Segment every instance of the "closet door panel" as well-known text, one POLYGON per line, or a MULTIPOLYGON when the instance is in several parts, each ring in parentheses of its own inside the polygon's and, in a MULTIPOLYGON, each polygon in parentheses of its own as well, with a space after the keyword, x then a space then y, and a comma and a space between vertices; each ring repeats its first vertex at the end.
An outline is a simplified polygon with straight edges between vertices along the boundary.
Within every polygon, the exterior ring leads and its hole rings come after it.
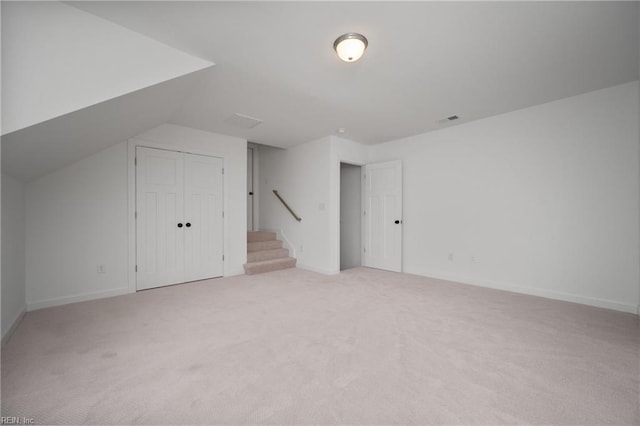
POLYGON ((184 154, 185 174, 185 220, 186 226, 185 233, 185 259, 186 281, 190 281, 223 276, 223 205, 222 194, 223 188, 222 159, 190 154, 184 154))
POLYGON ((139 290, 183 282, 185 277, 184 252, 184 227, 178 228, 184 214, 184 169, 183 154, 177 152, 138 147, 136 151, 137 164, 136 169, 136 237, 137 263, 137 289, 139 290))

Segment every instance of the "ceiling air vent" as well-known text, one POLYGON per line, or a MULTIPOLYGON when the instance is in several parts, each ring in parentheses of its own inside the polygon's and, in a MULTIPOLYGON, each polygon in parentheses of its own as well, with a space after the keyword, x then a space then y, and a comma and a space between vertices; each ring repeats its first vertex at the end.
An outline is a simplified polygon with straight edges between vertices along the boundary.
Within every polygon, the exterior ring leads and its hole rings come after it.
POLYGON ((263 120, 252 117, 238 113, 234 114, 223 121, 226 123, 238 127, 249 129, 253 128, 257 126, 263 122, 263 120))
POLYGON ((456 120, 460 118, 456 115, 453 115, 436 121, 438 124, 445 124, 456 120))

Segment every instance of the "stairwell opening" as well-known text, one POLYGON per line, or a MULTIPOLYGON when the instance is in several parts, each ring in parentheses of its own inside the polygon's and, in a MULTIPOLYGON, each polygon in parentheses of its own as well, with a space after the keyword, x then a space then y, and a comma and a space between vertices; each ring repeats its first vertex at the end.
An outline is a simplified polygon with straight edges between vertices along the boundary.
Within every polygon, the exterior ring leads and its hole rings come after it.
POLYGON ((247 232, 247 262, 244 266, 245 274, 250 275, 274 271, 283 269, 294 268, 296 265, 296 259, 289 256, 289 250, 283 247, 282 241, 278 239, 276 232, 256 231, 251 232, 247 232))

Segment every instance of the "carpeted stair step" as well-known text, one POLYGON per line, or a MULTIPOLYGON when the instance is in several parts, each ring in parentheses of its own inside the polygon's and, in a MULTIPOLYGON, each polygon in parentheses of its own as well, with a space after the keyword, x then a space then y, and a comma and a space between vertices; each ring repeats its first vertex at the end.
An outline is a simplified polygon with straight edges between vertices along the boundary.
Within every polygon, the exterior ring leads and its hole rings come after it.
POLYGON ((261 273, 274 271, 283 269, 294 268, 296 264, 296 259, 291 257, 284 258, 274 259, 257 262, 248 263, 244 265, 245 274, 250 275, 261 273))
POLYGON ((248 252, 247 257, 247 263, 269 260, 280 258, 285 258, 289 256, 289 250, 284 248, 279 248, 277 249, 248 252))
POLYGON ((247 242, 247 252, 251 252, 276 249, 282 248, 282 241, 278 240, 266 240, 268 241, 247 242))
POLYGON ((276 233, 274 232, 256 231, 252 232, 247 232, 247 242, 259 242, 263 241, 276 240, 277 238, 276 233))

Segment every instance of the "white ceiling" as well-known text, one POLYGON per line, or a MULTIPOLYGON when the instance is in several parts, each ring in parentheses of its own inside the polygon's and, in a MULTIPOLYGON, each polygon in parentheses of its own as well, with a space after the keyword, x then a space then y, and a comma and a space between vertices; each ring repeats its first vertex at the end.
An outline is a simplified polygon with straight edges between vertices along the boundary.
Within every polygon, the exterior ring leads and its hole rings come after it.
POLYGON ((20 2, 3 1, 1 5, 2 11, 2 134, 10 133, 77 110, 180 76, 215 65, 214 64, 179 50, 84 11, 55 1, 41 2, 24 1, 20 2))
POLYGON ((71 2, 74 6, 193 55, 216 63, 215 67, 56 118, 2 137, 2 170, 27 182, 164 122, 241 137, 254 142, 283 147, 295 145, 335 133, 337 128, 346 128, 345 138, 372 145, 439 128, 437 120, 455 114, 461 117, 457 124, 638 79, 638 2, 586 2, 240 2, 143 2, 71 2), (339 61, 332 48, 333 39, 346 32, 362 32, 369 40, 369 47, 362 60, 350 64, 339 61), (252 129, 235 128, 223 121, 236 112, 261 119, 265 122, 252 129))
POLYGON ((218 65, 201 87, 172 118, 172 123, 243 137, 255 142, 287 147, 334 133, 339 126, 348 129, 344 137, 369 144, 378 143, 428 131, 438 127, 437 120, 457 113, 464 122, 638 79, 638 2, 265 2, 73 2, 76 6, 218 65), (362 60, 351 64, 339 61, 331 47, 334 39, 346 32, 360 32, 369 39, 369 47, 362 60), (237 129, 222 122, 235 112, 263 119, 265 123, 253 129, 237 129))

